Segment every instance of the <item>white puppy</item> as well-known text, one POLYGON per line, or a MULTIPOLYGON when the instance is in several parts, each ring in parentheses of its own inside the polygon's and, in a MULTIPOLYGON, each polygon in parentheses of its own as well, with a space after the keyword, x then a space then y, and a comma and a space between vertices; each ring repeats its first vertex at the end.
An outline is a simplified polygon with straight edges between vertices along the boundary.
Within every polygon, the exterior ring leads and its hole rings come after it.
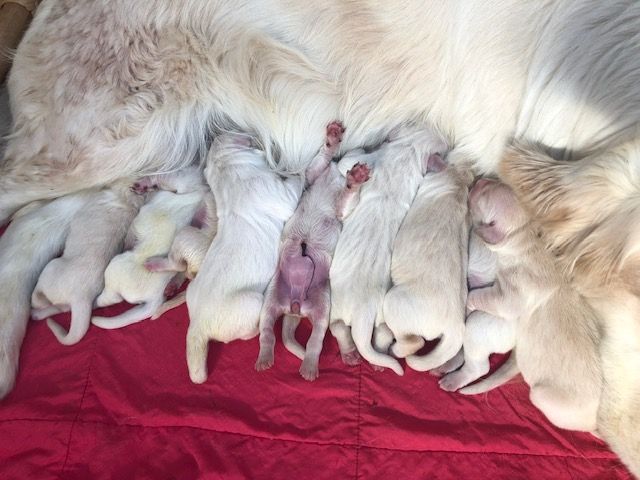
POLYGON ((212 339, 226 343, 238 339, 248 339, 257 335, 259 318, 264 292, 277 267, 278 249, 284 224, 294 212, 303 187, 303 180, 299 175, 284 179, 268 166, 263 151, 252 148, 247 137, 239 134, 224 134, 216 138, 208 155, 205 175, 216 199, 218 219, 218 232, 209 249, 198 274, 188 287, 186 297, 190 320, 187 338, 187 360, 191 381, 202 384, 207 378, 208 341, 212 339))
POLYGON ((594 311, 564 278, 512 191, 506 185, 480 179, 469 194, 470 204, 475 231, 497 254, 498 266, 494 285, 469 292, 468 305, 470 309, 485 312, 493 316, 476 322, 479 327, 464 336, 465 363, 461 369, 442 378, 440 384, 445 390, 455 390, 487 373, 489 369, 489 355, 495 351, 504 352, 514 347, 517 365, 531 389, 530 396, 532 402, 558 427, 575 430, 595 431, 602 386, 602 375, 599 356, 599 321, 594 311))
MULTIPOLYGON (((145 267, 150 271, 157 272, 169 272, 184 273, 184 277, 189 280, 193 280, 198 272, 211 243, 217 232, 217 218, 215 200, 211 192, 206 192, 203 200, 195 215, 193 224, 182 228, 175 237, 170 250, 168 256, 158 256, 149 258, 145 263, 145 267)), ((163 313, 180 305, 186 301, 186 292, 183 291, 164 303, 153 315, 151 319, 159 318, 163 313)), ((181 276, 177 275, 172 282, 179 289, 181 276)), ((173 293, 165 291, 170 298, 173 293)))
POLYGON ((440 366, 455 356, 462 346, 467 292, 466 272, 468 251, 469 228, 467 196, 473 176, 469 169, 445 164, 439 155, 431 155, 427 171, 410 209, 401 226, 393 245, 393 255, 391 265, 391 278, 394 285, 385 297, 383 306, 384 320, 396 339, 390 350, 397 357, 406 357, 407 365, 415 370, 426 371, 440 366), (440 341, 433 351, 423 356, 414 355, 428 341, 439 337, 440 341))
POLYGON ((18 365, 20 345, 25 334, 30 312, 30 297, 40 274, 49 261, 59 255, 63 247, 69 228, 71 218, 86 205, 92 196, 92 192, 80 192, 48 202, 38 202, 28 205, 18 212, 0 239, 0 317, 0 322, 11 327, 0 336, 0 359, 6 368, 0 369, 0 397, 4 396, 13 386, 18 365))
MULTIPOLYGON (((96 301, 96 306, 102 307, 118 303, 124 300, 130 303, 139 305, 115 317, 107 317, 93 316, 92 323, 102 328, 119 328, 142 320, 151 316, 161 307, 165 299, 164 294, 165 289, 176 272, 149 272, 143 264, 149 257, 167 254, 176 235, 177 231, 191 222, 206 191, 201 174, 197 168, 189 168, 175 174, 164 175, 157 179, 157 186, 168 190, 153 191, 150 201, 141 208, 139 213, 132 223, 129 233, 135 243, 133 249, 116 256, 109 264, 105 272, 105 288, 96 301)), ((147 183, 155 184, 155 178, 138 184, 141 190, 147 189, 147 183)))
POLYGON ((362 188, 360 202, 353 213, 345 220, 330 270, 331 292, 331 330, 338 341, 343 358, 349 358, 355 347, 364 358, 375 366, 390 368, 399 375, 403 374, 402 368, 397 361, 386 353, 393 340, 393 336, 383 322, 382 305, 384 296, 391 285, 390 273, 392 245, 401 223, 409 208, 426 170, 429 156, 446 148, 439 136, 428 129, 404 128, 396 130, 391 139, 371 154, 351 153, 339 164, 344 173, 356 163, 373 165, 373 177, 362 188), (371 345, 375 327, 375 348, 371 345))
POLYGON ((104 286, 104 272, 111 259, 122 249, 125 236, 137 212, 144 200, 144 196, 134 193, 127 182, 123 183, 95 192, 88 204, 73 217, 62 256, 51 261, 42 272, 32 296, 32 318, 39 320, 64 311, 71 311, 71 326, 68 332, 60 325, 51 319, 47 319, 47 324, 61 344, 72 345, 81 340, 89 328, 93 303, 104 286))

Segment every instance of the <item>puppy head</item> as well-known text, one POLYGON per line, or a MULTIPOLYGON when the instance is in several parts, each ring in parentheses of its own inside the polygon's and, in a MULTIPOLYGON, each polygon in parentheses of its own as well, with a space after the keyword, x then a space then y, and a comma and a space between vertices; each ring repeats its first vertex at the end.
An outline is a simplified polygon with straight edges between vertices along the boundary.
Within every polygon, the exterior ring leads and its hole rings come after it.
POLYGON ((519 204, 514 192, 507 186, 497 181, 485 179, 479 179, 472 188, 469 194, 469 206, 474 230, 487 244, 496 245, 501 243, 514 231, 525 225, 527 221, 527 216, 519 204))

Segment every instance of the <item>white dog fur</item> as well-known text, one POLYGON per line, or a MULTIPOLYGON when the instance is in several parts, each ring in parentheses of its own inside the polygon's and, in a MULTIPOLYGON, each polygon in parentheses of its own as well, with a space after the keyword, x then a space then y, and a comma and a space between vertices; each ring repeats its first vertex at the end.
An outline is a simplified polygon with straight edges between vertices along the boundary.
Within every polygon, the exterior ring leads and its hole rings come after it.
MULTIPOLYGON (((177 234, 171 246, 168 256, 152 257, 145 262, 145 267, 151 271, 184 272, 185 279, 192 280, 197 274, 213 239, 217 231, 217 218, 215 200, 211 192, 206 192, 201 205, 196 213, 196 217, 203 217, 199 220, 200 226, 190 225, 182 228, 177 234)), ((151 319, 157 319, 165 312, 182 304, 186 301, 186 292, 182 291, 168 300, 152 315, 151 319)))
POLYGON ((68 233, 71 219, 75 214, 85 207, 93 195, 93 192, 82 192, 63 197, 49 203, 41 202, 29 205, 17 213, 14 219, 0 239, 0 313, 0 321, 4 326, 3 335, 0 335, 0 361, 4 364, 4 368, 0 369, 0 396, 6 395, 12 388, 18 366, 20 346, 25 333, 30 313, 31 294, 42 271, 49 262, 61 253, 68 233))
POLYGON ((468 251, 469 225, 467 195, 473 176, 469 169, 455 165, 445 165, 443 160, 436 156, 432 160, 435 166, 429 168, 419 188, 410 210, 401 225, 393 245, 393 254, 391 264, 391 278, 394 285, 385 296, 383 308, 384 320, 396 339, 390 350, 396 357, 405 358, 408 366, 414 370, 425 371, 437 368, 455 356, 462 346, 467 292, 466 274, 468 251), (441 340, 431 353, 424 355, 415 355, 427 340, 437 339, 441 340))
POLYGON ((163 189, 152 193, 149 201, 142 207, 132 223, 129 234, 133 243, 133 249, 124 252, 112 259, 105 271, 105 288, 96 301, 96 307, 104 307, 124 301, 138 305, 121 314, 113 317, 93 316, 90 322, 101 328, 111 329, 118 328, 138 322, 153 315, 162 305, 165 299, 164 292, 171 279, 175 276, 175 272, 151 272, 145 268, 145 261, 152 256, 167 255, 177 232, 191 222, 206 191, 199 169, 190 167, 174 174, 168 174, 158 179, 158 186, 163 189))
POLYGON ((268 166, 264 152, 251 147, 247 136, 238 134, 224 134, 215 138, 208 156, 205 175, 216 200, 218 221, 218 232, 205 257, 199 273, 187 288, 186 298, 190 321, 187 336, 187 362, 191 381, 202 384, 207 378, 208 341, 215 340, 226 343, 238 339, 250 339, 258 334, 259 317, 264 297, 264 292, 277 267, 279 244, 284 225, 296 208, 304 183, 301 175, 282 178, 268 166))
POLYGON ((495 283, 490 286, 469 291, 468 308, 488 313, 493 317, 474 323, 480 328, 468 329, 464 344, 465 362, 461 369, 442 378, 439 385, 446 390, 455 390, 477 379, 489 371, 489 355, 494 352, 504 353, 515 347, 516 362, 530 388, 530 399, 554 424, 562 428, 595 432, 603 382, 599 353, 599 318, 584 298, 572 288, 539 238, 536 229, 518 202, 512 190, 502 184, 480 179, 469 193, 470 209, 475 231, 497 255, 497 271, 495 283))
POLYGON ((438 134, 425 127, 404 127, 396 130, 390 140, 382 144, 377 151, 369 154, 356 152, 348 154, 340 163, 340 169, 347 169, 357 162, 374 166, 372 178, 362 187, 360 201, 351 215, 343 221, 343 229, 338 241, 330 271, 331 293, 331 330, 338 341, 343 357, 348 355, 353 348, 349 338, 349 332, 361 356, 374 366, 390 368, 399 375, 403 374, 402 366, 386 353, 394 338, 384 322, 382 307, 384 297, 391 285, 391 258, 393 241, 410 206, 426 171, 429 156, 446 148, 438 134), (374 350, 372 339, 376 346, 374 350))
MULTIPOLYGON (((262 0, 239 2, 97 0, 71 3, 64 0, 43 1, 16 55, 8 82, 14 125, 0 173, 0 221, 31 200, 58 196, 96 185, 103 185, 123 176, 172 170, 207 152, 207 133, 212 123, 253 132, 267 150, 267 160, 282 169, 301 172, 316 152, 324 125, 338 117, 351 126, 342 144, 345 150, 379 141, 395 124, 417 118, 437 125, 453 146, 475 160, 481 172, 494 172, 507 139, 514 137, 545 145, 564 158, 578 158, 588 151, 597 156, 627 140, 632 148, 620 154, 631 164, 637 164, 640 156, 637 120, 640 116, 640 47, 635 34, 640 27, 640 4, 633 0, 551 0, 544 3, 503 0, 476 2, 409 1, 400 3, 375 0, 327 0, 323 3, 262 0)), ((0 323, 0 336, 18 346, 22 340, 17 317, 7 316, 0 323)), ((6 380, 0 391, 8 391, 18 354, 16 348, 9 357, 0 357, 0 371, 6 380)), ((610 246, 596 243, 599 253, 606 253, 610 246)), ((639 359, 640 340, 636 340, 634 359, 639 359)))
POLYGON ((122 250, 125 236, 133 220, 144 200, 144 196, 134 193, 126 181, 94 193, 86 206, 79 211, 72 219, 68 236, 65 243, 63 255, 49 262, 40 276, 32 296, 32 318, 39 320, 47 318, 47 324, 59 341, 65 345, 75 344, 83 338, 89 328, 94 301, 104 288, 104 272, 111 259, 122 250), (71 326, 68 332, 59 324, 47 317, 54 314, 71 310, 71 326))

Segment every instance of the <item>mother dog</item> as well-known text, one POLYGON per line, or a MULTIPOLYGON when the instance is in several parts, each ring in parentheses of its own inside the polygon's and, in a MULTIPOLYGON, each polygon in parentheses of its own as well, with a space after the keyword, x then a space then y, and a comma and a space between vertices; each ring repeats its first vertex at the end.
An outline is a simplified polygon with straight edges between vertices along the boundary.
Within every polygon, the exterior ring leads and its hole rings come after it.
MULTIPOLYGON (((565 160, 603 155, 625 143, 622 160, 631 168, 640 161, 638 122, 640 115, 640 3, 633 0, 489 0, 472 2, 345 0, 325 0, 320 3, 289 0, 224 1, 174 0, 135 2, 128 0, 44 0, 18 51, 9 81, 14 127, 0 170, 0 222, 4 222, 19 207, 33 200, 55 197, 131 175, 171 170, 205 154, 208 134, 217 127, 236 126, 251 131, 266 150, 273 168, 301 172, 320 145, 324 126, 337 117, 350 126, 342 145, 346 149, 375 142, 402 120, 428 121, 438 127, 458 152, 474 161, 479 172, 495 173, 505 145, 512 136, 533 143, 535 148, 565 160)), ((5 316, 16 308, 0 308, 0 334, 11 347, 0 352, 0 396, 12 387, 24 328, 11 327, 28 319, 5 316)), ((596 243, 595 257, 607 258, 608 243, 596 243)), ((0 305, 9 305, 19 297, 0 292, 0 305)), ((598 224, 576 230, 597 234, 598 224)), ((621 228, 632 229, 639 222, 628 219, 621 228)), ((0 252, 0 261, 11 262, 8 252, 0 252)), ((637 344, 627 350, 638 361, 637 344)), ((558 180, 571 190, 568 176, 558 180)), ((531 201, 532 213, 542 203, 531 201)), ((12 279, 0 278, 1 288, 12 279)), ((632 242, 636 235, 621 235, 632 242)))

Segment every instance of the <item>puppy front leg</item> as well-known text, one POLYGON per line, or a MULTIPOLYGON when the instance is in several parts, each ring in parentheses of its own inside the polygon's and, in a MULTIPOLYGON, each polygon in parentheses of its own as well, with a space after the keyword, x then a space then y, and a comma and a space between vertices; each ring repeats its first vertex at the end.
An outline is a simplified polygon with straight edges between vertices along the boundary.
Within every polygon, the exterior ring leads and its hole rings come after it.
POLYGON ((368 165, 357 163, 347 173, 346 188, 340 194, 336 202, 336 208, 337 218, 342 221, 351 214, 359 202, 360 198, 360 190, 362 186, 370 177, 370 171, 368 165))
POLYGON ((307 185, 313 184, 323 171, 327 168, 333 157, 337 154, 342 138, 344 132, 344 128, 340 122, 334 121, 327 126, 326 133, 325 143, 311 162, 305 173, 305 178, 307 185))

